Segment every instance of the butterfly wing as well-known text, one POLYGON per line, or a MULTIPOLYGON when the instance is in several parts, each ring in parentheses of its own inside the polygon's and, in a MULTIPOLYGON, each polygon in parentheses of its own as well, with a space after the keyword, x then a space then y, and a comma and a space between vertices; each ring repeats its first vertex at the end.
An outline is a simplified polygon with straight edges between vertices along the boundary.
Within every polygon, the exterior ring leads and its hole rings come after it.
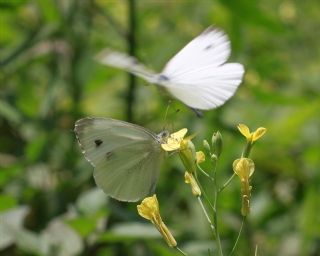
POLYGON ((212 28, 209 28, 189 43, 168 62, 161 74, 168 79, 160 83, 173 95, 187 105, 195 109, 206 110, 220 106, 233 95, 240 84, 244 73, 244 69, 242 65, 238 63, 230 63, 224 64, 230 55, 230 43, 226 35, 222 32, 212 28))
POLYGON ((196 69, 179 77, 170 80, 162 84, 172 95, 187 105, 195 109, 206 110, 218 107, 226 102, 234 94, 241 82, 244 73, 244 69, 242 65, 237 63, 228 63, 218 67, 210 66, 196 69))
POLYGON ((230 42, 227 36, 223 32, 213 28, 214 27, 209 27, 203 32, 198 36, 191 41, 183 48, 167 63, 162 72, 162 73, 171 79, 189 72, 202 67, 209 66, 218 66, 226 62, 230 55, 231 50, 230 47, 230 42))
POLYGON ((85 118, 77 121, 75 125, 75 132, 83 153, 86 158, 94 167, 94 178, 97 186, 110 196, 121 201, 137 201, 145 197, 154 191, 156 182, 158 175, 160 163, 163 155, 158 141, 155 135, 149 131, 139 126, 117 120, 104 118, 85 118))
POLYGON ((137 59, 124 53, 121 53, 116 51, 108 50, 110 49, 106 49, 99 53, 96 57, 96 58, 100 63, 122 69, 135 75, 151 83, 153 83, 155 79, 155 73, 147 68, 136 60, 137 59))

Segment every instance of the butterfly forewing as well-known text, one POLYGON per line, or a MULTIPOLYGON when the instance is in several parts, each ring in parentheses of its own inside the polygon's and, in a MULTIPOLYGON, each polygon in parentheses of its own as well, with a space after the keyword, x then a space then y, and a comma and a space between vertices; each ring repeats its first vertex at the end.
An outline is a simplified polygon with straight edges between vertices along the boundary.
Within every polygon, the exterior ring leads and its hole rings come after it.
POLYGON ((76 122, 75 131, 80 145, 87 160, 95 167, 94 172, 94 178, 97 185, 106 193, 112 197, 121 201, 138 201, 153 192, 158 174, 160 162, 163 156, 158 139, 155 134, 139 126, 117 120, 104 118, 84 118, 76 122))
POLYGON ((173 57, 170 60, 166 65, 162 72, 166 76, 167 76, 173 79, 179 76, 182 76, 186 73, 199 68, 207 66, 214 66, 216 67, 226 62, 230 55, 231 50, 230 47, 230 42, 227 36, 223 32, 210 27, 202 33, 191 41, 185 46, 173 57))

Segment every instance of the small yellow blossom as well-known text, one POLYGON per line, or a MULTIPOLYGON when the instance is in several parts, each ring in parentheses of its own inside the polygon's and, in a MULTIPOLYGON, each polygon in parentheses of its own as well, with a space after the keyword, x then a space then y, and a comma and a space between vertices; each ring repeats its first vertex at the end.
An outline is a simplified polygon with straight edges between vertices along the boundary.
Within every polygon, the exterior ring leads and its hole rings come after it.
POLYGON ((233 164, 233 169, 235 173, 239 176, 241 184, 242 201, 242 205, 241 212, 243 216, 247 216, 249 214, 250 210, 250 203, 251 191, 252 187, 250 185, 249 180, 253 173, 255 168, 254 163, 251 159, 247 158, 239 158, 241 159, 236 159, 233 164))
POLYGON ((197 164, 199 164, 205 161, 205 154, 201 151, 197 151, 196 154, 196 160, 197 164))
POLYGON ((242 182, 243 181, 249 180, 249 179, 252 175, 254 171, 254 163, 251 159, 247 158, 239 158, 241 159, 236 159, 233 164, 233 168, 234 172, 238 175, 242 182))
POLYGON ((186 134, 188 130, 185 128, 182 129, 174 133, 170 134, 169 138, 167 139, 166 143, 162 144, 161 145, 162 149, 166 151, 172 151, 177 150, 180 148, 180 144, 186 134))
POLYGON ((201 190, 196 181, 194 177, 191 172, 186 171, 185 174, 184 179, 185 177, 185 182, 186 184, 190 184, 192 192, 193 195, 196 196, 201 196, 201 190))
POLYGON ((244 124, 239 124, 238 127, 238 129, 245 138, 246 136, 247 141, 252 144, 253 143, 260 138, 266 133, 267 129, 263 127, 260 127, 253 132, 250 132, 249 128, 244 124))
POLYGON ((151 221, 155 226, 161 234, 167 243, 170 247, 176 247, 177 243, 173 236, 167 227, 164 223, 161 218, 159 208, 159 204, 156 195, 151 196, 153 197, 148 197, 143 200, 140 205, 137 206, 137 208, 139 215, 146 219, 151 221))

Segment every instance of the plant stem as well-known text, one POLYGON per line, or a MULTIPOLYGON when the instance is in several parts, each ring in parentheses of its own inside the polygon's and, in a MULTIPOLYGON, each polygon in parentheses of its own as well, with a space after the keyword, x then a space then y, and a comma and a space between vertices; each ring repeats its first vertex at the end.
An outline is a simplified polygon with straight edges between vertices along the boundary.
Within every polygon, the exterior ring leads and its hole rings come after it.
POLYGON ((199 186, 204 197, 212 210, 213 212, 214 210, 214 208, 210 200, 209 199, 209 198, 206 192, 200 182, 198 178, 196 172, 195 174, 195 178, 199 186))
MULTIPOLYGON (((136 11, 135 0, 128 0, 129 22, 129 27, 127 39, 129 56, 130 55, 135 57, 136 49, 136 39, 135 35, 136 31, 136 11)), ((127 121, 133 121, 134 117, 133 116, 133 111, 135 99, 135 95, 136 81, 135 77, 133 74, 129 74, 129 80, 127 96, 127 121)))
POLYGON ((218 225, 217 214, 218 216, 217 208, 218 192, 217 181, 216 174, 217 162, 215 162, 213 172, 214 178, 213 176, 214 182, 214 193, 213 216, 213 221, 215 229, 216 242, 218 250, 218 254, 219 256, 223 256, 223 252, 220 238, 218 229, 218 225))
POLYGON ((197 166, 201 173, 211 180, 212 181, 214 181, 214 179, 206 172, 201 168, 199 164, 197 164, 197 166))
POLYGON ((176 248, 182 255, 187 256, 187 254, 178 247, 176 247, 176 248))
POLYGON ((245 216, 243 216, 241 225, 237 238, 233 247, 229 255, 230 256, 232 255, 236 247, 240 237, 243 227, 245 219, 245 216))
POLYGON ((240 157, 245 157, 245 158, 249 157, 252 146, 252 143, 248 142, 247 143, 242 153, 242 156, 240 157))
POLYGON ((225 182, 221 188, 219 188, 218 193, 219 193, 225 189, 233 179, 235 177, 235 173, 233 173, 233 175, 225 182))
POLYGON ((215 228, 211 221, 211 220, 204 206, 200 196, 197 197, 197 198, 200 205, 206 217, 208 222, 209 222, 211 228, 214 232, 215 234, 215 228))

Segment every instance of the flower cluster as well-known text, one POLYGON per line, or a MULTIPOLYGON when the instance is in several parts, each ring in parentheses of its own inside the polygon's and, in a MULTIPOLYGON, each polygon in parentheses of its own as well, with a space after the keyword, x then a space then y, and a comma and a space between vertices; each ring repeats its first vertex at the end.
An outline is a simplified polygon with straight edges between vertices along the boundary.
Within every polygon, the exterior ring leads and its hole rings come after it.
MULTIPOLYGON (((246 139, 246 144, 242 153, 241 157, 233 162, 233 168, 234 174, 222 187, 218 188, 216 173, 216 167, 222 151, 223 146, 221 132, 215 132, 212 137, 210 145, 205 139, 203 143, 205 151, 196 151, 192 140, 195 135, 186 136, 188 130, 184 128, 170 135, 165 142, 161 146, 164 151, 171 152, 177 152, 185 169, 184 180, 186 184, 190 185, 192 194, 197 198, 206 217, 215 235, 217 242, 218 250, 222 251, 217 225, 217 211, 216 204, 218 195, 231 181, 236 174, 240 180, 242 204, 241 211, 242 216, 247 216, 250 212, 250 203, 252 186, 250 184, 250 179, 254 173, 255 167, 254 161, 248 157, 255 142, 265 134, 266 129, 262 127, 251 133, 249 129, 245 124, 239 124, 238 128, 241 133, 246 139), (197 175, 198 170, 212 181, 215 190, 214 199, 214 204, 208 203, 214 212, 212 221, 201 198, 203 194, 197 175), (206 158, 210 160, 214 171, 210 174, 202 169, 200 164, 206 161, 206 158)), ((155 195, 144 199, 141 204, 137 206, 139 214, 153 223, 170 247, 175 247, 180 251, 176 241, 167 227, 162 220, 160 214, 158 201, 155 195)), ((206 195, 205 199, 209 200, 206 195)))

